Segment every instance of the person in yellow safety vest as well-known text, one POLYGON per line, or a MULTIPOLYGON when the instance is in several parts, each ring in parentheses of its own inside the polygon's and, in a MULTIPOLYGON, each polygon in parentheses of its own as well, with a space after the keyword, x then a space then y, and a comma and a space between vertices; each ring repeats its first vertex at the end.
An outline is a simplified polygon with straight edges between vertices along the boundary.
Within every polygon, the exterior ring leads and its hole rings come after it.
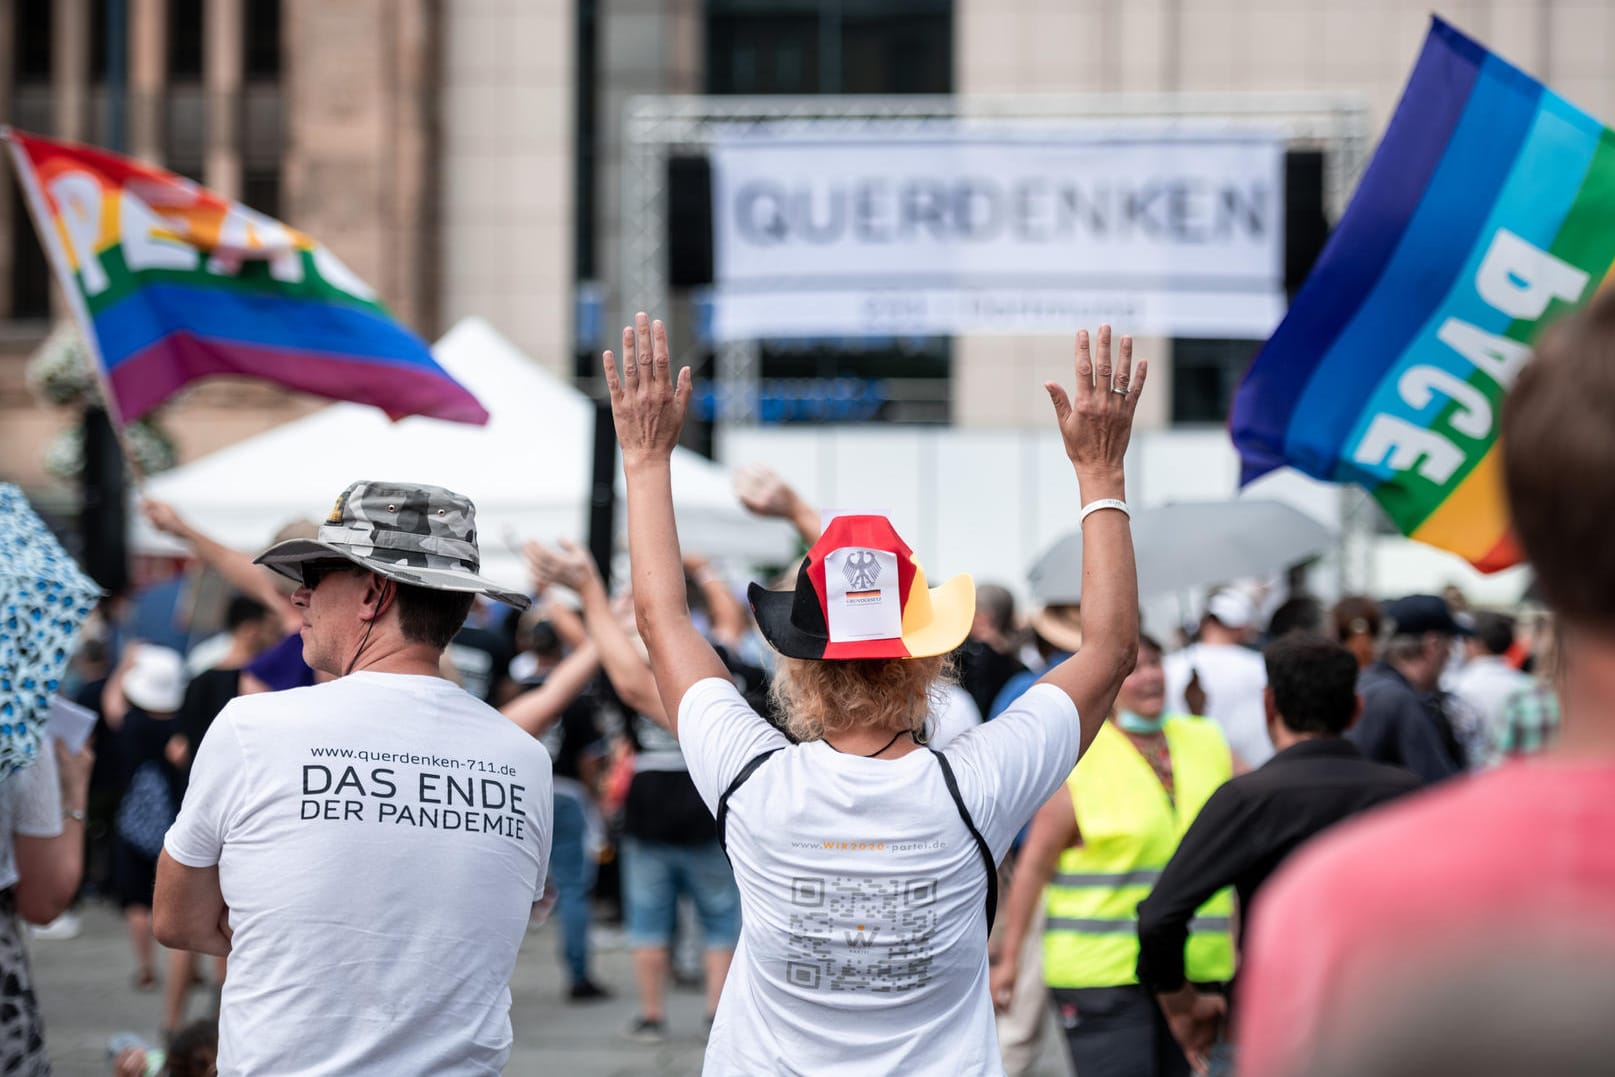
MULTIPOLYGON (((1012 1000, 1020 944, 1046 885, 1044 976, 1062 1020, 1071 1056, 1078 1074, 1129 1077, 1185 1077, 1191 1070, 1153 996, 1137 983, 1137 909, 1208 797, 1232 775, 1232 753, 1218 725, 1207 718, 1166 714, 1161 646, 1146 636, 1140 639, 1137 666, 1120 687, 1112 720, 1103 725, 1063 787, 1046 802, 1032 822, 1006 908, 1005 939, 990 979, 995 1005, 1004 1009, 1012 1000)), ((1230 931, 1233 893, 1225 888, 1202 905, 1191 924, 1185 957, 1188 980, 1201 985, 1223 984, 1233 976, 1234 952, 1230 931)))

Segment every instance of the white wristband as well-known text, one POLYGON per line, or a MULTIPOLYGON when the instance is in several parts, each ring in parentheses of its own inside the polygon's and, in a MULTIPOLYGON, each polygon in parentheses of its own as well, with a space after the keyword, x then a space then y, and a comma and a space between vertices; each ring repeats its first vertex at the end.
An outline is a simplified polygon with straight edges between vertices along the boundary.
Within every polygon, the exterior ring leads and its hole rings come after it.
POLYGON ((1085 521, 1088 516, 1095 512, 1108 509, 1118 510, 1130 518, 1130 511, 1126 502, 1118 499, 1098 499, 1082 507, 1079 519, 1079 524, 1085 521))

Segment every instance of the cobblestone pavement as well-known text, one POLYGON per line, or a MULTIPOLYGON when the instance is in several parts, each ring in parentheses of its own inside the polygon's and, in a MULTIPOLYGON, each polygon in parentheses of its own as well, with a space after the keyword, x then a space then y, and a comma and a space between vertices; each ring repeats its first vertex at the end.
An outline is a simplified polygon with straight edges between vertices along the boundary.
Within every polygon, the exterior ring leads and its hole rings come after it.
MULTIPOLYGON (((519 957, 512 984, 515 1044, 506 1071, 510 1075, 563 1074, 573 1077, 676 1077, 699 1074, 704 1044, 702 996, 699 991, 674 990, 668 997, 669 1040, 648 1046, 628 1041, 622 1034, 635 1011, 629 958, 615 930, 597 931, 596 978, 614 989, 616 998, 586 1005, 568 1005, 563 1001, 564 979, 557 960, 553 930, 544 927, 530 933, 519 957)), ((106 1046, 109 1035, 131 1030, 154 1042, 160 1021, 161 993, 137 993, 130 984, 133 962, 119 915, 106 905, 89 904, 81 910, 83 934, 71 940, 32 940, 31 953, 42 1002, 55 1073, 60 1077, 99 1077, 109 1073, 106 1046)), ((1067 1072, 1059 1039, 1049 1031, 1036 1077, 1062 1077, 1067 1072)), ((201 990, 192 994, 191 1015, 198 1015, 214 1002, 201 990)))

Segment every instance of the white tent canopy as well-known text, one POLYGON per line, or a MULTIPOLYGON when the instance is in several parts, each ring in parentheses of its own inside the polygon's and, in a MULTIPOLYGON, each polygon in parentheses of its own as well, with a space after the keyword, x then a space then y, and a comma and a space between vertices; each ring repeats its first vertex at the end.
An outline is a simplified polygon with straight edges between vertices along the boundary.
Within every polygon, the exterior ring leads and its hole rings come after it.
MULTIPOLYGON (((525 539, 585 539, 590 501, 594 407, 588 397, 541 369, 480 318, 460 321, 432 350, 437 361, 484 404, 492 418, 483 428, 414 416, 394 423, 374 407, 340 402, 149 480, 147 496, 170 503, 200 530, 232 547, 255 551, 264 547, 281 526, 296 519, 322 520, 345 485, 359 479, 409 481, 443 486, 469 496, 476 505, 484 574, 519 589, 525 587, 525 572, 513 544, 525 539)), ((779 562, 793 552, 793 534, 784 523, 754 519, 738 504, 725 469, 681 448, 673 457, 672 482, 683 549, 725 559, 779 562)), ((136 511, 135 549, 159 550, 148 527, 136 511)), ((617 481, 619 535, 624 522, 624 482, 619 462, 617 481)))

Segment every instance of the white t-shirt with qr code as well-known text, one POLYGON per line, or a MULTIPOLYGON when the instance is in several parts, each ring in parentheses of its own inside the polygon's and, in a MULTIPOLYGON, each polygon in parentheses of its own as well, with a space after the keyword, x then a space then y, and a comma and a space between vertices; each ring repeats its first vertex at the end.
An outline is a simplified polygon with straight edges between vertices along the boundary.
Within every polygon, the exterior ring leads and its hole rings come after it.
MULTIPOLYGON (((729 681, 708 678, 691 687, 680 703, 678 730, 691 776, 710 810, 751 758, 780 747, 729 799, 725 842, 742 898, 742 933, 707 1047, 704 1074, 1002 1074, 987 975, 986 871, 931 752, 915 751, 894 761, 843 755, 821 741, 792 746, 750 708, 729 681)), ((997 862, 1003 858, 1017 832, 1067 777, 1077 760, 1081 731, 1075 706, 1063 691, 1039 684, 997 718, 957 736, 945 748, 964 803, 997 862)))
POLYGON ((220 1012, 219 1074, 463 1075, 500 1073, 511 1045, 509 982, 534 900, 541 894, 552 834, 552 765, 542 745, 486 704, 441 678, 360 672, 323 685, 239 698, 226 707, 201 743, 180 815, 165 839, 166 852, 183 866, 217 866, 234 936, 220 1012))

